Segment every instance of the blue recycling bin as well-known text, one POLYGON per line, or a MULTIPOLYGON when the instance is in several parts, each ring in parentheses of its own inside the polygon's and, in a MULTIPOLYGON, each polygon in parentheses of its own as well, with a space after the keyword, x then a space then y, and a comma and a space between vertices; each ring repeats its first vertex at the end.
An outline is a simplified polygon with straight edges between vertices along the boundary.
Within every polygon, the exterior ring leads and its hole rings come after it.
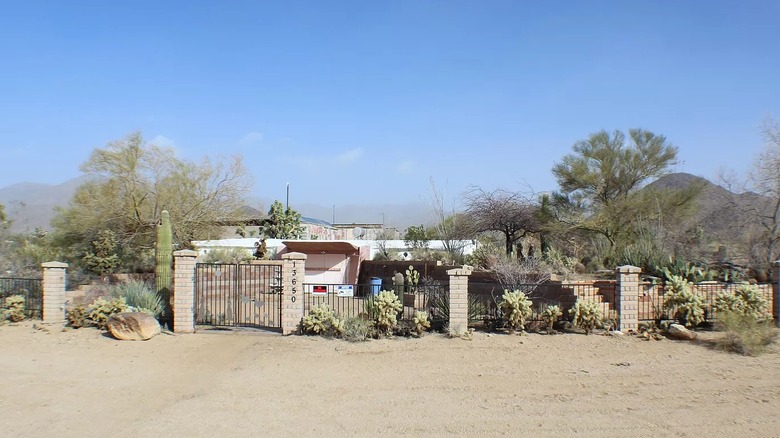
POLYGON ((382 286, 382 279, 379 277, 371 277, 370 280, 371 290, 371 294, 374 295, 378 295, 381 290, 382 286))

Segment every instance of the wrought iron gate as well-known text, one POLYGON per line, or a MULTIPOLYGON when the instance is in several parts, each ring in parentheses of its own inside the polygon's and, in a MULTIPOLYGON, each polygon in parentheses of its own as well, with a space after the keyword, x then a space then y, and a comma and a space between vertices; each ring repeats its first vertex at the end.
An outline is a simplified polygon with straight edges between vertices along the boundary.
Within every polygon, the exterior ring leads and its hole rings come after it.
POLYGON ((260 264, 204 264, 200 263, 196 265, 195 312, 195 323, 201 325, 224 326, 238 326, 277 329, 281 329, 282 277, 282 263, 273 261, 260 264))

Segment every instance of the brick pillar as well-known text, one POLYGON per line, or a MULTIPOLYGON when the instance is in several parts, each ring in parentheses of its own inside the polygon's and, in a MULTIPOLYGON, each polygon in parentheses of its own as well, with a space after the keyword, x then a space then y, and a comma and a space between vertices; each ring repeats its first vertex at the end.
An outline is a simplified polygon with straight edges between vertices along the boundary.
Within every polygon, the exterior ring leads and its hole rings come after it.
POLYGON ((472 267, 465 265, 463 267, 446 271, 449 276, 449 326, 450 330, 467 330, 468 326, 468 278, 472 272, 472 267))
POLYGON ((774 263, 773 288, 773 316, 776 324, 779 329, 780 327, 780 259, 774 263))
POLYGON ((308 256, 302 253, 293 252, 282 255, 283 264, 282 271, 282 282, 283 286, 282 305, 282 333, 286 335, 298 333, 299 327, 304 311, 303 282, 304 284, 305 262, 308 256))
POLYGON ((638 304, 639 282, 639 276, 641 269, 635 266, 625 265, 616 268, 617 280, 615 301, 619 315, 619 330, 637 330, 638 326, 638 304))
POLYGON ((176 333, 194 333, 195 287, 195 274, 196 260, 198 252, 190 250, 181 250, 173 252, 174 258, 173 291, 171 302, 173 314, 173 331, 176 333))
POLYGON ((64 323, 65 319, 65 303, 66 273, 67 263, 57 262, 50 262, 42 263, 43 272, 42 291, 42 319, 44 323, 64 323))

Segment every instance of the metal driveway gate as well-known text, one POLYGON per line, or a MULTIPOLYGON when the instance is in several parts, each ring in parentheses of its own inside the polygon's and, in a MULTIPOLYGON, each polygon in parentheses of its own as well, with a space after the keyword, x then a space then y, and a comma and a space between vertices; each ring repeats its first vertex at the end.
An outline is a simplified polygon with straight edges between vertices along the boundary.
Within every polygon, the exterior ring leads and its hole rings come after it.
POLYGON ((201 325, 281 329, 282 279, 282 262, 271 261, 260 264, 197 264, 195 275, 195 323, 201 325))

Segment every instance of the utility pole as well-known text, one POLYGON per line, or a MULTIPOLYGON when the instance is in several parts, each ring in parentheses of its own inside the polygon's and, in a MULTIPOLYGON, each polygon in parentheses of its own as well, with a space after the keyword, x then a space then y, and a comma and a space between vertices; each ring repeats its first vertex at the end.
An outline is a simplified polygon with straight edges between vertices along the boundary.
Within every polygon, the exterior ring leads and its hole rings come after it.
POLYGON ((286 211, 289 211, 289 200, 290 188, 290 184, 289 181, 286 185, 286 211))

